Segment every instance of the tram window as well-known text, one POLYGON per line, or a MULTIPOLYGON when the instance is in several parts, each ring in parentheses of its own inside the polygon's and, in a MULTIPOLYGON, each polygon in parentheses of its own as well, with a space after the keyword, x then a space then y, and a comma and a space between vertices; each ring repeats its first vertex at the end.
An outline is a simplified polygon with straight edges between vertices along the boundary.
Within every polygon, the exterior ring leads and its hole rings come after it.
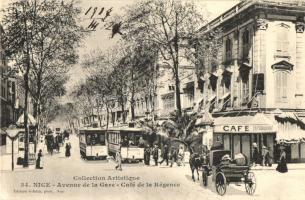
POLYGON ((86 139, 86 143, 87 145, 91 145, 91 135, 89 134, 87 134, 86 139))
POLYGON ((104 134, 100 134, 99 142, 101 145, 105 145, 105 135, 104 134))

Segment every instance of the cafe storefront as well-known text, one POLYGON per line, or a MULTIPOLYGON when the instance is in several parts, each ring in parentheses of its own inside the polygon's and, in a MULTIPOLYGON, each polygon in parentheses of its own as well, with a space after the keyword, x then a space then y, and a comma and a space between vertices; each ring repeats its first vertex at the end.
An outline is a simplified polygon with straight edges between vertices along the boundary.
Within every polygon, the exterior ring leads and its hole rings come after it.
POLYGON ((253 143, 257 144, 259 152, 263 151, 262 150, 263 146, 267 147, 272 155, 274 150, 276 134, 276 130, 274 126, 273 121, 263 113, 258 113, 253 115, 230 117, 220 117, 214 118, 213 139, 213 148, 227 149, 232 151, 232 157, 238 153, 242 153, 252 160, 252 153, 253 143))

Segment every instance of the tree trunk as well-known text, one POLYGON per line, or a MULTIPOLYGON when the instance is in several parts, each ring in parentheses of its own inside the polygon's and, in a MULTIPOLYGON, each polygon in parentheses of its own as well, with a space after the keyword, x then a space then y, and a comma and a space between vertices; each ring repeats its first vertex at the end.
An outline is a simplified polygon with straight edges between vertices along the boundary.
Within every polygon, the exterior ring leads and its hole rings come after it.
POLYGON ((178 30, 178 14, 176 11, 175 28, 175 37, 174 44, 175 52, 176 52, 174 61, 175 75, 175 79, 176 97, 176 102, 177 106, 178 114, 180 117, 182 114, 181 102, 180 93, 180 86, 179 69, 179 47, 178 43, 179 39, 178 30))
POLYGON ((178 113, 179 116, 181 116, 182 112, 181 104, 180 91, 180 81, 178 73, 178 69, 177 67, 177 72, 175 74, 175 86, 176 102, 176 106, 178 113))
MULTIPOLYGON (((24 76, 25 88, 25 97, 24 116, 24 126, 25 130, 24 147, 24 154, 23 167, 28 167, 29 140, 29 136, 28 117, 28 104, 29 86, 29 81, 30 63, 30 50, 27 26, 27 20, 25 16, 24 18, 24 27, 26 35, 26 50, 25 54, 26 58, 26 68, 24 76)), ((23 12, 26 13, 26 5, 24 5, 23 8, 23 12)))
POLYGON ((132 83, 131 92, 131 100, 130 98, 131 106, 131 120, 134 121, 135 119, 135 104, 134 106, 135 102, 134 98, 135 92, 134 79, 133 66, 131 69, 131 85, 132 83))
POLYGON ((28 119, 28 83, 29 67, 30 67, 28 62, 27 64, 28 64, 26 71, 25 75, 24 73, 25 89, 25 96, 24 113, 24 126, 25 130, 24 147, 24 156, 23 167, 28 167, 28 159, 29 141, 29 136, 28 119))
POLYGON ((107 117, 106 122, 106 133, 107 133, 109 125, 109 109, 107 105, 106 106, 106 110, 107 114, 106 119, 107 117))
POLYGON ((126 118, 124 106, 124 103, 121 104, 121 109, 122 113, 123 123, 127 122, 126 121, 126 118))

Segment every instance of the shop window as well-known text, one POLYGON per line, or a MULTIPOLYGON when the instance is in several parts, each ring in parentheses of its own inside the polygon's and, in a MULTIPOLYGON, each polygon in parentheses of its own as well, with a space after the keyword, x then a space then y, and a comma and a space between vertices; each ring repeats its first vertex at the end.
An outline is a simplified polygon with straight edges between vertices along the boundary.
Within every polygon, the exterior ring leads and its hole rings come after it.
POLYGON ((231 64, 232 58, 232 40, 228 38, 226 41, 225 46, 225 63, 227 64, 231 64))
POLYGON ((289 26, 285 24, 281 23, 278 27, 276 34, 276 55, 283 56, 287 56, 289 53, 289 26))
POLYGON ((248 60, 249 58, 250 42, 250 34, 249 30, 245 30, 244 34, 243 32, 242 41, 242 59, 244 60, 248 60))
POLYGON ((288 90, 288 80, 289 72, 285 70, 279 70, 275 72, 275 99, 276 103, 287 103, 288 101, 287 88, 288 90))

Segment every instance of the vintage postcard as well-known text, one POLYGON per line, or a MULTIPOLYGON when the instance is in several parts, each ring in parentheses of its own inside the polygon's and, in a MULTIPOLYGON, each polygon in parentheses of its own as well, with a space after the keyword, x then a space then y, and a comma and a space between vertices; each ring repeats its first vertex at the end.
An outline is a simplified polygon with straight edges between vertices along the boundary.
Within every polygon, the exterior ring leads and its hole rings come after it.
POLYGON ((81 200, 85 199, 134 200, 242 199, 297 200, 305 198, 305 0, 0 0, 0 74, 1 78, 0 151, 0 200, 81 200))

